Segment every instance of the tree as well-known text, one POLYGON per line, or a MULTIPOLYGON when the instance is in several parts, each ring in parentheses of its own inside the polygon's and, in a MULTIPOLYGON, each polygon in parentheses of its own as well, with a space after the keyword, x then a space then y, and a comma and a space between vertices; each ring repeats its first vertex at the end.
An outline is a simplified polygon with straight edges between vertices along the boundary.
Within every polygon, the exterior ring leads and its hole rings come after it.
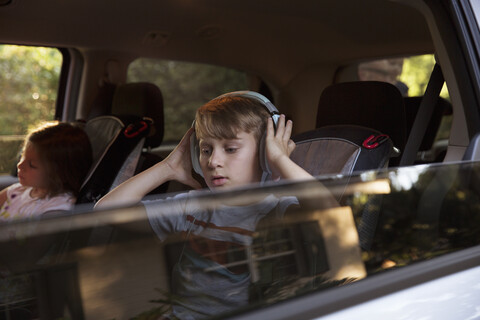
POLYGON ((30 47, 7 45, 1 45, 0 50, 0 85, 2 89, 0 93, 0 135, 23 135, 34 125, 39 121, 52 120, 54 116, 60 71, 62 62, 62 55, 57 49, 38 47, 30 47))
POLYGON ((8 172, 12 170, 17 160, 17 155, 25 134, 40 121, 52 120, 54 116, 62 59, 61 53, 56 48, 31 47, 8 45, 0 45, 0 88, 0 129, 1 143, 0 172, 8 172))

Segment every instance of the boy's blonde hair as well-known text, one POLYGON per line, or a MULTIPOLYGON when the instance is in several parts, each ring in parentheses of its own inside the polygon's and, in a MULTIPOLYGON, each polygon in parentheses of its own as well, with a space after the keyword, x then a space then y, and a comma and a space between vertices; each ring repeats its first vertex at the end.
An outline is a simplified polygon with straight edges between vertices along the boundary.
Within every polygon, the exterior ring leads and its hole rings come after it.
POLYGON ((242 96, 227 96, 211 100, 197 110, 195 122, 195 131, 197 139, 205 138, 207 137, 221 139, 235 139, 240 131, 254 134, 258 146, 260 139, 266 131, 267 120, 270 116, 264 105, 261 102, 254 99, 242 96))

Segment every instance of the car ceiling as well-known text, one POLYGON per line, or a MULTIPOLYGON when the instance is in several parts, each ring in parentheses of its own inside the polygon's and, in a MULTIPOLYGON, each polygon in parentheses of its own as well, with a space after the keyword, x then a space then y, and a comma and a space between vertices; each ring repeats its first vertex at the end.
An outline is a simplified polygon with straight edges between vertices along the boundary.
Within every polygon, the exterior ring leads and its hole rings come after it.
POLYGON ((341 65, 352 60, 393 54, 397 55, 432 51, 432 44, 426 23, 420 14, 412 8, 386 0, 281 0, 206 0, 202 1, 186 0, 144 0, 140 1, 110 0, 13 0, 9 5, 0 7, 0 41, 7 43, 36 44, 79 48, 83 50, 105 50, 110 52, 218 64, 255 72, 276 78, 288 78, 302 71, 317 65, 341 65))

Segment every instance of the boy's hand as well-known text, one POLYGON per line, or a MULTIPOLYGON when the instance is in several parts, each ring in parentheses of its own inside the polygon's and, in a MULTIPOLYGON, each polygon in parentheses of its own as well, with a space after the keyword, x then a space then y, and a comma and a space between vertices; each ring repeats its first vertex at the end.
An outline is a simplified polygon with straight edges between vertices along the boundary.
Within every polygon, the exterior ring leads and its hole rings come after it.
POLYGON ((193 132, 191 128, 184 136, 179 144, 170 154, 166 159, 145 170, 124 182, 111 191, 96 203, 95 208, 100 208, 115 205, 119 205, 137 203, 146 195, 157 187, 165 182, 172 180, 176 180, 184 184, 197 189, 201 188, 200 183, 193 178, 191 174, 192 167, 191 164, 189 140, 190 136, 193 132))
POLYGON ((266 149, 266 154, 268 162, 272 171, 272 177, 274 180, 281 177, 281 173, 282 171, 280 167, 287 157, 287 160, 295 148, 295 143, 290 139, 292 131, 293 125, 291 120, 286 121, 285 116, 282 114, 278 120, 276 132, 275 132, 272 118, 269 118, 267 124, 266 149))
POLYGON ((177 146, 169 155, 164 161, 170 169, 172 174, 171 179, 176 180, 195 189, 200 189, 201 187, 200 183, 194 179, 191 173, 192 172, 192 168, 190 150, 190 137, 193 133, 195 129, 190 128, 186 133, 180 142, 177 146))

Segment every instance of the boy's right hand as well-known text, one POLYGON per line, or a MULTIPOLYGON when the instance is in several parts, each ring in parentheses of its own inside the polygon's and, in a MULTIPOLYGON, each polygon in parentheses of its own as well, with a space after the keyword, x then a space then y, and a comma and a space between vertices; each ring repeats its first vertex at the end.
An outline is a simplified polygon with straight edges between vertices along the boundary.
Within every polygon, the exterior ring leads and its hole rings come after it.
POLYGON ((195 129, 190 128, 185 134, 180 142, 177 146, 169 155, 163 162, 168 166, 171 171, 172 175, 171 179, 179 182, 189 186, 195 189, 199 189, 203 187, 201 185, 197 180, 193 178, 192 173, 192 167, 190 149, 190 137, 193 133, 195 129))
POLYGON ((190 148, 189 141, 194 129, 190 129, 185 135, 177 146, 166 159, 129 179, 121 184, 111 191, 96 203, 95 207, 98 208, 117 205, 136 203, 140 201, 144 196, 157 187, 165 182, 172 180, 176 180, 195 189, 201 188, 200 183, 193 178, 191 172, 192 168, 190 154, 190 148))

